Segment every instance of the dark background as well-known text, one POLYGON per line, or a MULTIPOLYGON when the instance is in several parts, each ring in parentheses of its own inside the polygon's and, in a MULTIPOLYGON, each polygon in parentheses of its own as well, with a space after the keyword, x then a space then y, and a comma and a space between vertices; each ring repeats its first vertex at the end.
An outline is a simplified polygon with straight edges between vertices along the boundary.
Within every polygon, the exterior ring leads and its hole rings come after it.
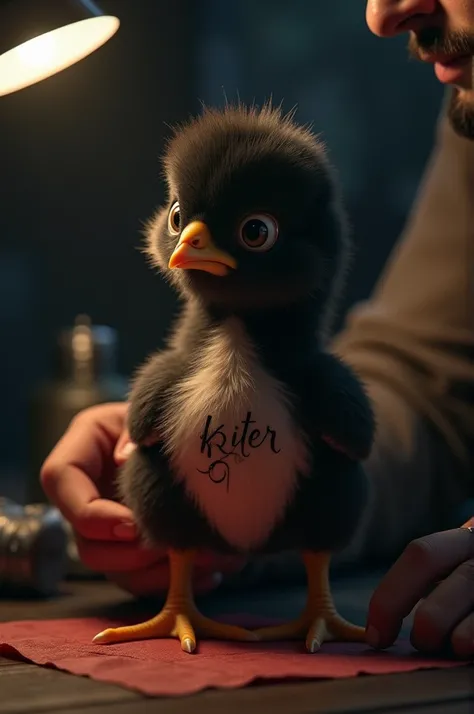
POLYGON ((371 36, 365 24, 365 2, 342 0, 135 0, 101 0, 102 7, 122 20, 119 32, 108 44, 75 66, 39 84, 0 99, 0 489, 3 474, 25 470, 28 448, 27 403, 36 384, 51 373, 51 346, 59 329, 72 323, 77 313, 87 312, 95 322, 115 326, 120 335, 119 367, 127 375, 150 351, 160 345, 173 313, 174 297, 161 278, 151 271, 139 251, 143 224, 163 198, 159 159, 169 125, 199 110, 199 100, 221 105, 225 98, 260 102, 271 96, 287 110, 298 104, 298 119, 321 131, 342 179, 358 255, 347 290, 345 308, 367 296, 403 226, 432 144, 434 127, 441 101, 441 89, 429 68, 407 61, 406 38, 384 41, 371 36))

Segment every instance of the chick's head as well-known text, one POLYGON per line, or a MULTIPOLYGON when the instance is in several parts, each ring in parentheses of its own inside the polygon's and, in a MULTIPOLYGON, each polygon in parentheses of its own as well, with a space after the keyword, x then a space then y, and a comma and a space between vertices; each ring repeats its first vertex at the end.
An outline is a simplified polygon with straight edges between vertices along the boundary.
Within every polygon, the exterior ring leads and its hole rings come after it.
POLYGON ((336 183, 322 144, 309 130, 294 123, 292 116, 266 105, 263 109, 239 106, 221 110, 205 109, 202 115, 176 130, 167 148, 164 164, 169 200, 150 222, 147 233, 147 254, 184 297, 192 295, 203 303, 231 312, 249 308, 270 307, 297 302, 312 297, 323 305, 335 291, 344 273, 348 245, 346 225, 336 183))

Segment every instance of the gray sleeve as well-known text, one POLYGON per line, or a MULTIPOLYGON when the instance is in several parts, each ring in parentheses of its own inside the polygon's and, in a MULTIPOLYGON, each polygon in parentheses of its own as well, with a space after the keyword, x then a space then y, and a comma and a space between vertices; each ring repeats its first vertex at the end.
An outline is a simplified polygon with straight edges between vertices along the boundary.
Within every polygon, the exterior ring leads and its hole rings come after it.
POLYGON ((450 523, 456 508, 473 493, 474 479, 473 447, 474 439, 474 143, 456 136, 443 114, 439 124, 436 145, 405 233, 381 277, 372 298, 352 311, 344 329, 334 342, 334 350, 354 368, 366 385, 373 401, 377 423, 375 446, 366 465, 373 491, 371 506, 351 552, 354 557, 369 555, 391 555, 419 534, 441 529, 450 523))
POLYGON ((465 465, 439 431, 405 399, 404 395, 382 381, 367 380, 378 423, 377 434, 372 453, 365 465, 371 488, 370 502, 358 533, 347 550, 337 557, 338 563, 396 557, 409 541, 416 537, 452 526, 456 510, 467 497, 468 474, 465 465))

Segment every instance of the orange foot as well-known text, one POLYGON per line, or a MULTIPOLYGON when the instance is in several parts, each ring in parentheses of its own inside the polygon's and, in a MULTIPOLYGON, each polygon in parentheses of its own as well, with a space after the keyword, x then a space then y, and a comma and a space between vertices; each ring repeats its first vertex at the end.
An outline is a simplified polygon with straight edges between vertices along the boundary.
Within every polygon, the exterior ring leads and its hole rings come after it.
POLYGON ((323 554, 305 553, 303 557, 306 567, 308 579, 308 600, 305 609, 300 617, 293 621, 277 626, 261 628, 255 631, 260 641, 305 639, 307 651, 311 653, 317 652, 325 641, 365 642, 365 628, 354 625, 348 622, 337 613, 331 595, 328 576, 329 556, 323 554))
POLYGON ((171 581, 167 600, 161 612, 153 618, 141 624, 116 628, 109 628, 97 634, 93 639, 94 643, 104 644, 146 639, 175 637, 179 638, 182 649, 186 652, 191 653, 195 651, 197 644, 196 633, 205 638, 239 641, 256 641, 259 637, 254 633, 239 627, 216 622, 200 613, 193 601, 191 583, 193 554, 188 552, 169 552, 171 581))
POLYGON ((300 639, 305 639, 306 648, 309 653, 317 652, 324 642, 333 641, 365 642, 365 629, 351 624, 345 620, 334 611, 328 611, 318 608, 308 608, 299 618, 294 621, 279 626, 267 627, 256 630, 259 641, 276 641, 300 639))
POLYGON ((101 644, 116 643, 133 640, 174 637, 179 638, 183 651, 190 653, 194 652, 197 646, 197 632, 202 638, 241 641, 256 641, 258 638, 256 634, 239 627, 216 622, 202 615, 192 603, 183 604, 168 602, 161 612, 155 617, 141 624, 107 629, 95 636, 92 642, 101 644))

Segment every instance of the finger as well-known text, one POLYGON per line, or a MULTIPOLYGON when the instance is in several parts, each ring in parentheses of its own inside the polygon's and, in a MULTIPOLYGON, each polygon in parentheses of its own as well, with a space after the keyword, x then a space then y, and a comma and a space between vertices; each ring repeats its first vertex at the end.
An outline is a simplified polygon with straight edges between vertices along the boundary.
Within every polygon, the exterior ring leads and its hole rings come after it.
MULTIPOLYGON (((424 597, 427 598, 432 591, 440 584, 440 581, 430 583, 424 597)), ((473 528, 474 526, 474 517, 472 517, 465 523, 460 527, 462 528, 473 528)))
POLYGON ((128 577, 133 577, 132 573, 138 573, 143 569, 149 567, 156 569, 160 568, 166 559, 166 555, 163 551, 147 549, 136 543, 120 543, 92 541, 77 535, 76 540, 78 553, 81 561, 84 565, 95 572, 120 573, 126 573, 128 577))
POLYGON ((371 599, 367 621, 367 642, 374 647, 384 648, 393 644, 400 630, 403 620, 411 611, 427 590, 431 583, 444 577, 463 562, 474 556, 474 536, 469 530, 459 528, 434 534, 412 541, 378 586, 371 599))
POLYGON ((131 441, 130 436, 128 429, 124 429, 122 433, 119 438, 114 451, 114 458, 117 465, 122 465, 129 457, 136 447, 136 445, 131 441))
MULTIPOLYGON (((97 498, 76 511, 71 522, 76 533, 94 543, 98 541, 135 541, 139 535, 132 511, 122 504, 106 499, 97 498)), ((77 494, 72 494, 70 502, 77 498, 77 494)))
POLYGON ((454 654, 464 659, 474 656, 474 611, 457 625, 452 634, 451 639, 451 643, 454 654))
POLYGON ((46 460, 43 469, 46 473, 45 477, 47 488, 52 490, 54 495, 55 476, 48 477, 49 472, 56 472, 66 465, 73 465, 86 472, 95 480, 100 477, 104 460, 109 461, 118 440, 123 430, 127 407, 126 403, 112 403, 100 405, 84 410, 74 417, 66 431, 46 460))
POLYGON ((137 531, 134 521, 133 513, 124 505, 114 501, 101 498, 97 487, 84 472, 73 466, 64 468, 56 480, 54 491, 50 497, 53 502, 76 531, 86 538, 94 540, 111 540, 122 539, 129 540, 137 537, 137 531))
POLYGON ((411 639, 413 646, 418 650, 429 653, 438 651, 446 645, 453 630, 474 608, 474 558, 459 565, 419 606, 414 617, 411 639))
MULTIPOLYGON (((114 485, 115 465, 112 458, 113 450, 122 430, 127 405, 118 403, 102 405, 85 410, 74 418, 66 432, 46 460, 41 471, 41 482, 47 496, 59 509, 68 521, 81 532, 81 514, 91 502, 112 493, 114 485)), ((130 512, 117 504, 112 514, 112 506, 107 506, 109 516, 115 514, 115 520, 130 519, 130 512)))

